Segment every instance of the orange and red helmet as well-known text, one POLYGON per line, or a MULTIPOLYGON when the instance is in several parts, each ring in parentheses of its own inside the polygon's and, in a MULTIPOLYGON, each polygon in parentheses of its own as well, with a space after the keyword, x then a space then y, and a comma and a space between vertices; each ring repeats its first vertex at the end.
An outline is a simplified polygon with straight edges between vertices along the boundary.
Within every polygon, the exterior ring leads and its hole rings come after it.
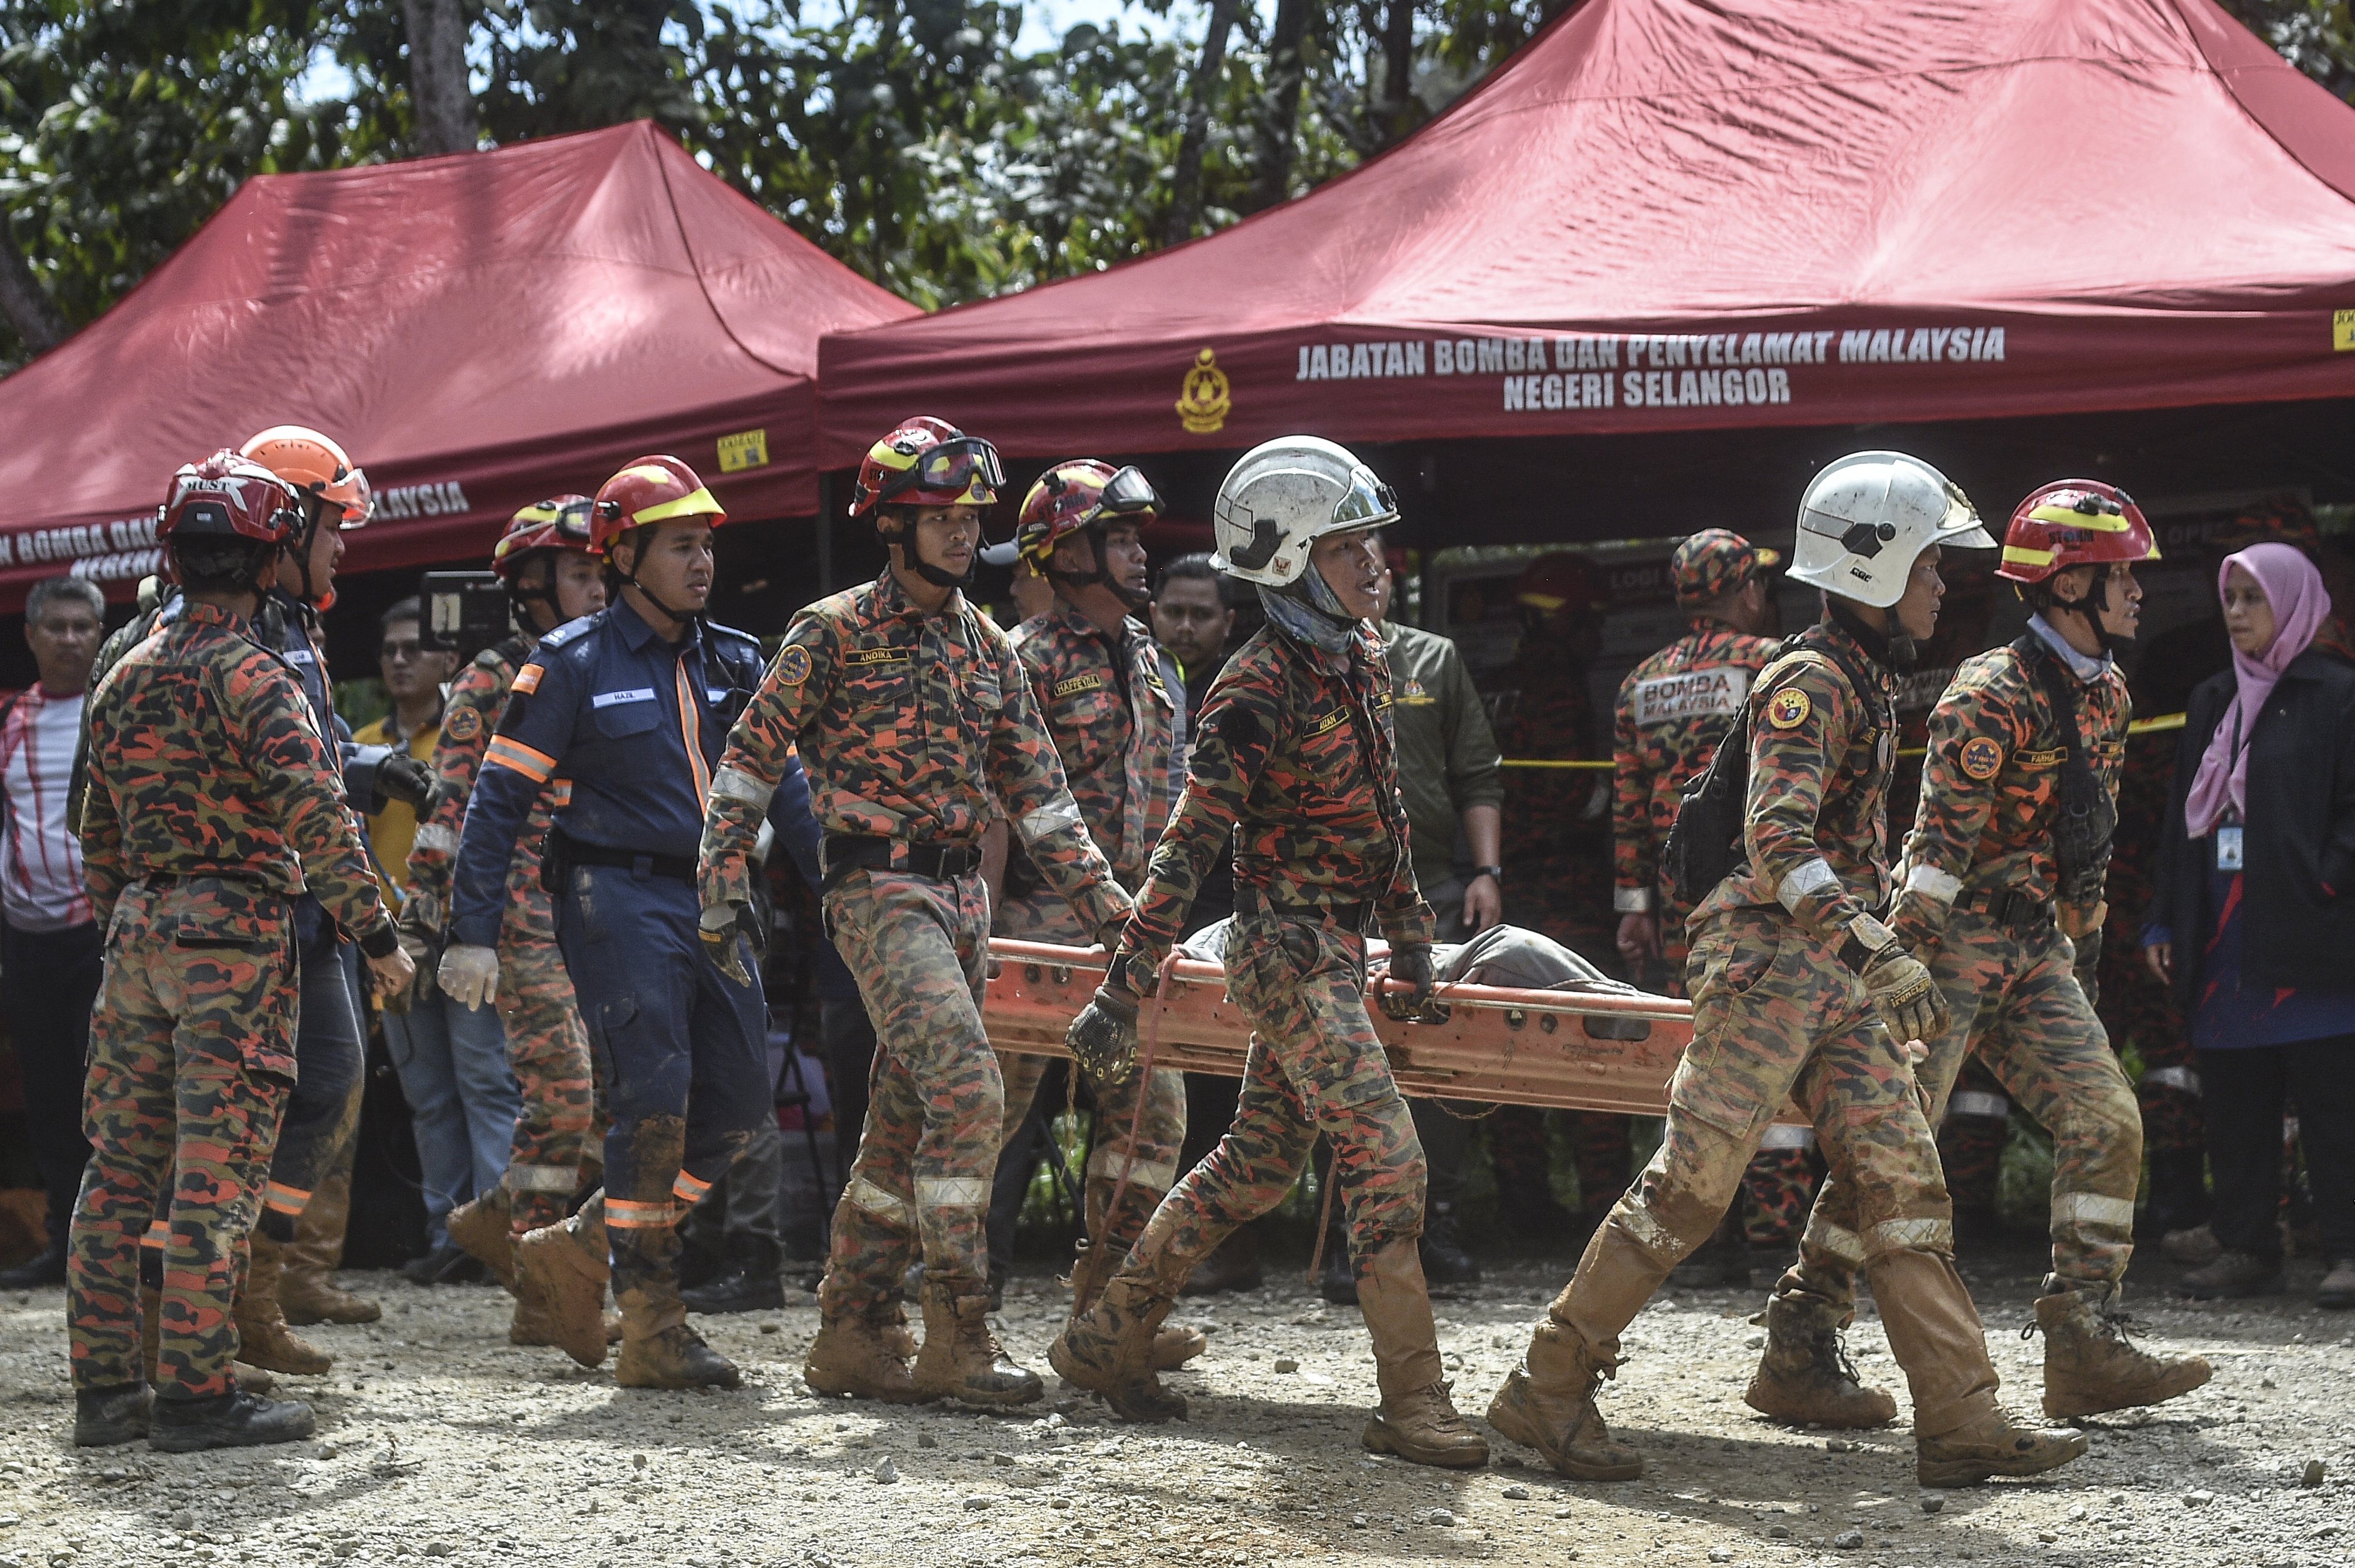
POLYGON ((1065 462, 1048 469, 1026 494, 1014 539, 1019 552, 1043 572, 1059 540, 1083 528, 1117 518, 1143 522, 1157 515, 1161 501, 1151 484, 1134 465, 1114 470, 1109 464, 1092 459, 1065 462))
POLYGON ((521 508, 513 517, 495 549, 491 570, 508 581, 533 553, 542 549, 569 549, 591 554, 592 499, 583 496, 567 493, 521 508))
POLYGON ((2133 499, 2114 486, 2096 481, 2070 479, 2041 485, 2019 503, 2007 529, 1997 575, 2019 583, 2037 584, 2075 566, 2159 560, 2160 553, 2149 524, 2133 499))
POLYGON ((678 518, 704 517, 714 528, 727 522, 727 514, 690 466, 676 456, 652 455, 637 459, 605 482, 594 499, 586 549, 592 554, 604 555, 613 540, 633 529, 678 518))
POLYGON ((993 505, 1005 481, 996 449, 987 441, 967 435, 948 422, 924 415, 908 420, 870 447, 860 465, 848 516, 865 516, 882 505, 924 506, 993 505))
POLYGON ((241 538, 268 545, 283 545, 294 539, 304 526, 303 503, 296 490, 265 467, 225 448, 198 464, 184 464, 176 473, 158 516, 157 538, 167 544, 182 539, 241 538))
POLYGON ((348 531, 365 526, 373 513, 373 496, 366 475, 336 442, 317 431, 296 425, 268 427, 247 441, 239 454, 263 466, 299 494, 314 500, 323 519, 333 507, 336 528, 348 531))

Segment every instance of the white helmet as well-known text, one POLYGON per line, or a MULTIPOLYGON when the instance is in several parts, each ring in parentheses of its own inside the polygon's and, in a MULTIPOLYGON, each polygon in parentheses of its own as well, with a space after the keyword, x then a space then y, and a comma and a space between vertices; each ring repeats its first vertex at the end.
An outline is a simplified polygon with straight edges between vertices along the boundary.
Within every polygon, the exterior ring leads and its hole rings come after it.
POLYGON ((1242 581, 1278 588, 1296 581, 1307 567, 1310 545, 1322 535, 1387 526, 1399 517, 1394 493, 1345 447, 1320 438, 1295 434, 1267 442, 1247 453, 1231 470, 1218 493, 1214 522, 1217 549, 1211 562, 1220 571, 1242 581))
POLYGON ((1866 452, 1845 456, 1822 469, 1808 485, 1799 510, 1796 549, 1787 577, 1870 606, 1889 608, 1902 597, 1913 563, 1933 544, 1991 549, 1997 547, 1966 494, 1933 466, 1912 456, 1893 452, 1866 452))

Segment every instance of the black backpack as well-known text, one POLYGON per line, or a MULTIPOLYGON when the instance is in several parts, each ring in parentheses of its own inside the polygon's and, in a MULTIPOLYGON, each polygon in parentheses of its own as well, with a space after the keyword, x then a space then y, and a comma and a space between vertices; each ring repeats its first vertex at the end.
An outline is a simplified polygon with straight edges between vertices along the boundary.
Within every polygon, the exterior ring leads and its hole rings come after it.
POLYGON ((2051 839, 2062 897, 2073 901, 2098 900, 2105 885, 2117 819, 2115 801, 2094 774, 2083 741, 2073 676, 2062 669, 2060 658, 2032 631, 2022 635, 2012 645, 2044 689, 2062 734, 2063 752, 2051 839))
MULTIPOLYGON (((1707 768, 1685 785, 1663 855, 1664 868, 1680 902, 1697 907, 1728 877, 1747 862, 1743 836, 1755 691, 1754 685, 1736 724, 1717 747, 1707 768)), ((1874 686, 1834 648, 1816 649, 1834 667, 1859 699, 1874 686)), ((1785 639, 1765 669, 1800 649, 1802 634, 1785 639)))

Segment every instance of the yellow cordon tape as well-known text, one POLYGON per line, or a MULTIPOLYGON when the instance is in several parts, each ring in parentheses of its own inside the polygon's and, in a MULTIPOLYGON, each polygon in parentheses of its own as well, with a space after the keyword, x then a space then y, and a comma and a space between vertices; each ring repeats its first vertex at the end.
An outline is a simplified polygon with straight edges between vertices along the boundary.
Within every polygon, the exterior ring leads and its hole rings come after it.
MULTIPOLYGON (((1545 760, 1508 758, 1501 761, 1502 767, 1554 770, 1610 770, 1615 765, 1612 760, 1545 760)), ((2186 714, 2179 712, 2132 721, 2129 726, 2129 737, 2181 730, 2186 723, 2186 714)), ((1925 755, 1926 747, 1901 748, 1897 755, 1910 757, 1925 755)))

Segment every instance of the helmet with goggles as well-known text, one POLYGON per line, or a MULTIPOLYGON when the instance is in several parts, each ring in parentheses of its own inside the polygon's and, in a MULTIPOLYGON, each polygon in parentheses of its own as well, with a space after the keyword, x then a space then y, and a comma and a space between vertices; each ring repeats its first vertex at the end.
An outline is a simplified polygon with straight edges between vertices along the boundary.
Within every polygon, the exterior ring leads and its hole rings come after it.
POLYGON ((1092 459, 1064 462, 1048 469, 1026 495, 1013 548, 1043 578, 1078 587, 1098 583, 1109 589, 1130 611, 1141 611, 1150 604, 1150 592, 1121 582, 1112 573, 1106 553, 1108 529, 1115 522, 1140 524, 1158 515, 1161 501, 1148 480, 1133 465, 1115 470, 1106 463, 1092 459), (1060 541, 1087 529, 1094 559, 1089 571, 1072 571, 1068 566, 1069 551, 1058 556, 1060 541))
POLYGON ((563 549, 592 554, 591 539, 594 502, 586 496, 565 494, 535 503, 516 512, 495 549, 491 570, 511 584, 523 566, 540 549, 563 549))
POLYGON ((924 415, 908 420, 871 447, 861 463, 849 511, 852 517, 869 515, 879 506, 990 506, 1005 481, 996 449, 987 441, 968 435, 948 422, 924 415))

